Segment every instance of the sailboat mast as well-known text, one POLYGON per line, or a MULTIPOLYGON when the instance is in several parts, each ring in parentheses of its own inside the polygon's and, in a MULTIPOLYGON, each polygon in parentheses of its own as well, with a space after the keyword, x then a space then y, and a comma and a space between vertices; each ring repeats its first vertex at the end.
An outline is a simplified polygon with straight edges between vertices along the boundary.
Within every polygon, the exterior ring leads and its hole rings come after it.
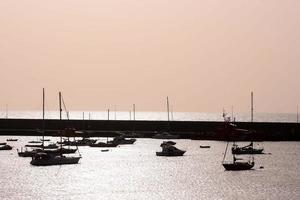
POLYGON ((42 106, 43 111, 42 116, 43 120, 41 121, 43 121, 42 126, 42 135, 43 133, 42 138, 42 146, 44 150, 44 142, 45 128, 45 91, 43 87, 43 97, 42 95, 43 99, 43 108, 42 106))
POLYGON ((8 119, 8 104, 6 104, 6 113, 5 118, 8 119))
POLYGON ((133 131, 132 132, 136 131, 135 130, 135 104, 133 104, 133 131))
POLYGON ((62 118, 62 107, 61 103, 62 105, 61 98, 61 92, 59 92, 59 109, 60 123, 60 141, 61 147, 60 147, 62 150, 62 132, 61 128, 62 118))
POLYGON ((171 106, 171 120, 174 121, 173 108, 173 106, 171 106))
POLYGON ((168 121, 170 121, 169 112, 169 100, 167 95, 167 111, 168 121))
POLYGON ((297 125, 299 121, 299 115, 298 108, 298 104, 297 107, 297 125))
POLYGON ((108 121, 110 118, 110 110, 109 109, 107 110, 108 116, 108 121))
POLYGON ((135 122, 135 104, 133 104, 133 119, 135 122))
POLYGON ((253 105, 253 92, 251 92, 251 122, 253 122, 253 110, 254 112, 253 105))

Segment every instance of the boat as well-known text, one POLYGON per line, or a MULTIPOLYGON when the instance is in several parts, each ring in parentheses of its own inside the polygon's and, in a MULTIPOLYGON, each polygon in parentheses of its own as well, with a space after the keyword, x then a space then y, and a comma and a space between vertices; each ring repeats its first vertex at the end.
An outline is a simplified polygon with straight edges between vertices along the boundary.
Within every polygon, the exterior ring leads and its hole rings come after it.
MULTIPOLYGON (((226 170, 230 170, 234 171, 241 170, 249 170, 253 168, 255 164, 254 159, 254 158, 252 155, 248 161, 243 161, 243 159, 241 158, 236 158, 235 154, 232 154, 233 158, 233 161, 225 161, 226 156, 229 143, 229 141, 228 139, 226 146, 223 159, 222 162, 222 164, 225 169, 226 170)), ((223 111, 223 116, 224 120, 226 123, 230 123, 230 118, 228 117, 226 117, 226 113, 224 112, 223 111)))
POLYGON ((169 133, 171 129, 170 120, 170 115, 169 100, 168 95, 167 98, 167 127, 167 131, 160 133, 155 134, 152 138, 157 139, 179 139, 180 137, 181 136, 169 133))
MULTIPOLYGON (((78 164, 78 163, 81 158, 81 156, 67 156, 63 155, 62 148, 62 144, 60 144, 60 150, 59 154, 55 153, 43 152, 34 154, 30 163, 31 165, 38 166, 44 166, 57 165, 74 164, 78 164)), ((62 108, 62 96, 60 91, 59 94, 59 105, 60 121, 62 121, 62 114, 61 116, 62 108)), ((43 90, 43 114, 44 112, 44 88, 43 90)), ((62 134, 60 137, 60 138, 62 142, 62 134)))
POLYGON ((81 158, 80 156, 74 157, 67 157, 61 154, 59 155, 49 153, 41 152, 43 153, 38 153, 34 154, 30 163, 31 165, 40 166, 61 165, 70 164, 77 164, 81 158))
POLYGON ((232 154, 262 154, 264 149, 262 148, 254 148, 253 146, 253 142, 250 142, 250 144, 242 147, 240 147, 236 144, 234 144, 231 150, 232 150, 232 154))
POLYGON ((0 145, 6 145, 7 143, 6 142, 2 142, 1 144, 0 142, 0 145))
POLYGON ((99 142, 97 142, 99 143, 95 143, 88 145, 91 147, 116 147, 119 145, 116 143, 107 142, 109 143, 99 142))
POLYGON ((72 146, 90 146, 88 145, 93 144, 97 142, 97 140, 95 139, 83 138, 79 140, 69 141, 71 140, 66 140, 59 142, 58 143, 58 144, 62 144, 72 146))
POLYGON ((38 148, 36 149, 34 149, 28 150, 26 147, 24 151, 22 147, 20 152, 18 148, 17 150, 18 156, 23 157, 31 157, 38 152, 40 152, 43 150, 38 148))
POLYGON ((208 145, 200 145, 200 148, 210 148, 210 146, 208 145))
POLYGON ((162 151, 160 152, 156 152, 156 155, 159 156, 183 156, 183 155, 186 151, 181 150, 177 148, 174 145, 177 143, 170 141, 166 142, 164 141, 160 146, 162 147, 162 151))
POLYGON ((108 152, 110 150, 108 149, 105 149, 101 150, 101 152, 108 152))
POLYGON ((38 148, 42 148, 43 146, 43 144, 26 144, 25 147, 29 147, 38 148))
POLYGON ((18 139, 8 138, 10 139, 5 140, 8 141, 18 141, 18 139))
MULTIPOLYGON (((250 144, 246 145, 247 146, 240 147, 235 143, 234 142, 233 146, 231 150, 232 150, 232 154, 263 154, 263 152, 264 148, 254 148, 253 141, 251 141, 250 144)), ((251 123, 253 123, 253 92, 251 92, 251 123)), ((247 131, 250 133, 251 133, 250 131, 246 130, 247 131)))
POLYGON ((46 149, 57 149, 58 148, 57 144, 53 143, 52 144, 44 145, 43 148, 46 149))
POLYGON ((60 154, 58 153, 65 154, 70 154, 74 153, 79 149, 75 148, 77 149, 72 148, 68 148, 60 147, 62 148, 52 149, 46 149, 42 150, 42 152, 54 154, 60 154))
POLYGON ((135 143, 136 141, 136 139, 134 138, 126 139, 125 136, 121 135, 121 136, 114 137, 112 141, 108 141, 108 143, 114 143, 118 145, 131 144, 135 143))
POLYGON ((254 157, 251 158, 251 160, 245 161, 237 161, 241 159, 236 158, 234 154, 233 156, 233 162, 225 162, 225 160, 222 164, 225 169, 228 170, 236 171, 241 170, 249 170, 253 168, 255 164, 254 159, 254 157))
POLYGON ((163 132, 161 133, 156 134, 151 138, 158 139, 179 139, 180 138, 179 135, 174 135, 167 132, 163 132))
POLYGON ((12 148, 12 146, 5 144, 6 145, 1 145, 0 148, 0 150, 11 150, 12 148))

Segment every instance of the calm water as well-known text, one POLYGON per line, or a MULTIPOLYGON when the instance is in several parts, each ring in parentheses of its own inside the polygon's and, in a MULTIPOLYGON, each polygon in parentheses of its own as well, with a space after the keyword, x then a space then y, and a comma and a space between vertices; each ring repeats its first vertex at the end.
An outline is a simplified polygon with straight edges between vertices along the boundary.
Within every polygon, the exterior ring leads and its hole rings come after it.
MULTIPOLYGON (((30 137, 19 137, 19 142, 9 142, 15 147, 10 151, 0 151, 0 199, 107 199, 111 200, 118 199, 179 199, 274 199, 300 199, 300 146, 298 142, 264 142, 259 144, 265 147, 266 154, 255 156, 256 165, 253 170, 236 172, 224 171, 221 162, 226 143, 214 141, 176 140, 177 147, 187 150, 186 154, 182 157, 157 157, 154 152, 160 150, 159 146, 162 140, 152 139, 138 139, 134 145, 122 146, 117 148, 113 148, 108 152, 101 152, 100 148, 78 147, 83 158, 78 165, 71 165, 39 167, 29 165, 31 158, 21 158, 17 156, 16 148, 20 148, 30 140, 38 138, 30 137), (199 144, 206 145, 211 145, 211 149, 200 149, 199 144), (258 168, 264 165, 264 169, 258 168)), ((0 141, 4 142, 9 136, 1 136, 0 141)), ((59 138, 51 138, 52 142, 59 138)))
MULTIPOLYGON (((222 113, 208 113, 186 112, 175 112, 170 114, 170 120, 183 121, 223 121, 222 113)), ((297 113, 254 113, 254 121, 259 122, 297 122, 297 113)), ((84 112, 84 116, 82 111, 74 111, 69 113, 70 119, 83 119, 102 120, 108 120, 108 113, 96 111, 84 112)), ((19 118, 42 119, 42 111, 9 111, 7 114, 7 118, 19 118)), ((167 120, 168 117, 166 112, 136 112, 136 120, 167 120)), ((127 112, 113 112, 111 111, 109 116, 110 120, 128 120, 133 119, 133 113, 127 112)), ((250 113, 235 113, 233 117, 238 121, 250 122, 250 113)), ((50 111, 45 113, 45 117, 49 119, 58 119, 60 114, 56 111, 50 111)), ((0 118, 5 118, 7 113, 2 112, 0 114, 0 118)), ((63 118, 67 118, 66 113, 63 113, 63 118)), ((231 117, 230 113, 227 115, 231 117)))

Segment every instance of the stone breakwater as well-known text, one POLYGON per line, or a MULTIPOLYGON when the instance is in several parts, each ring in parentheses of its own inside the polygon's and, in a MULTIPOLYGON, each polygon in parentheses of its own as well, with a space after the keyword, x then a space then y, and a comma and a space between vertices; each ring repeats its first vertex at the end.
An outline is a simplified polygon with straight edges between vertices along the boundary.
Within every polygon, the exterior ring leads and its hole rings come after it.
MULTIPOLYGON (((261 122, 235 122, 236 128, 239 129, 249 130, 248 132, 242 131, 237 134, 231 134, 226 130, 224 122, 198 121, 151 121, 109 120, 61 120, 49 119, 45 121, 45 135, 51 135, 55 136, 60 135, 57 131, 70 127, 74 128, 79 131, 70 135, 74 136, 105 137, 118 135, 121 132, 129 135, 134 132, 131 136, 138 137, 152 137, 154 134, 166 131, 170 133, 180 135, 180 138, 184 138, 208 140, 237 140, 276 141, 300 141, 300 124, 295 123, 261 122)), ((41 130, 43 127, 43 121, 40 119, 0 119, 0 135, 41 135, 41 130)))

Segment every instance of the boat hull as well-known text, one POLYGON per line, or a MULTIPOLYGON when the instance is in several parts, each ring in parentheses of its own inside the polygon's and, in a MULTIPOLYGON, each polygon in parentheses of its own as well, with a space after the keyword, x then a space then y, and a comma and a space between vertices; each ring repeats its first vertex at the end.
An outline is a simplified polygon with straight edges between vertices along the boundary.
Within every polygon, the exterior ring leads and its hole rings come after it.
POLYGON ((173 152, 169 152, 165 151, 167 152, 161 151, 163 152, 156 152, 156 155, 159 156, 166 156, 170 157, 179 156, 183 156, 186 151, 179 151, 173 152))
POLYGON ((200 148, 210 148, 210 146, 206 146, 200 145, 200 148))
POLYGON ((5 141, 18 141, 18 139, 8 139, 5 141))
POLYGON ((119 145, 115 143, 105 143, 99 142, 101 143, 91 144, 88 146, 93 147, 116 147, 119 145))
POLYGON ((263 153, 263 149, 245 149, 237 148, 233 148, 232 150, 232 154, 261 154, 263 153))
POLYGON ((120 145, 133 144, 136 142, 136 139, 126 139, 124 140, 118 141, 116 142, 120 145))
POLYGON ((1 150, 12 150, 12 147, 9 145, 3 145, 5 146, 1 146, 0 149, 1 150))
POLYGON ((245 170, 249 170, 253 168, 254 166, 254 162, 252 163, 247 162, 243 163, 224 163, 222 164, 226 171, 227 170, 234 171, 245 170))
POLYGON ((58 165, 74 164, 78 164, 78 163, 81 157, 63 157, 57 156, 50 159, 37 159, 33 158, 30 163, 32 165, 37 166, 41 166, 58 165))

